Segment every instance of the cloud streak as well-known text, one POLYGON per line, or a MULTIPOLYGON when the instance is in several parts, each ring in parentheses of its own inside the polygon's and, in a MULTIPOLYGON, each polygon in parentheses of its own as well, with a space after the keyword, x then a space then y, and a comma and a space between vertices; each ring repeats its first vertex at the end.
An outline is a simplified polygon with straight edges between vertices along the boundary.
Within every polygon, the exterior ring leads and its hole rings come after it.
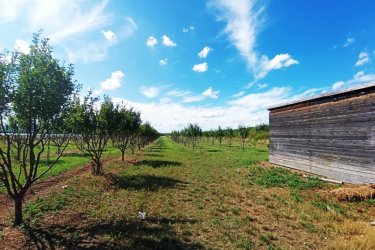
POLYGON ((231 44, 238 50, 240 55, 245 58, 248 67, 253 73, 255 80, 265 77, 270 71, 288 67, 299 63, 297 60, 287 53, 279 54, 275 56, 270 60, 267 55, 258 56, 256 50, 256 44, 257 36, 263 25, 264 21, 262 14, 264 10, 263 6, 259 4, 257 0, 236 0, 232 1, 222 0, 211 0, 208 5, 209 7, 219 10, 218 18, 220 21, 224 21, 226 25, 223 31, 227 36, 231 44))

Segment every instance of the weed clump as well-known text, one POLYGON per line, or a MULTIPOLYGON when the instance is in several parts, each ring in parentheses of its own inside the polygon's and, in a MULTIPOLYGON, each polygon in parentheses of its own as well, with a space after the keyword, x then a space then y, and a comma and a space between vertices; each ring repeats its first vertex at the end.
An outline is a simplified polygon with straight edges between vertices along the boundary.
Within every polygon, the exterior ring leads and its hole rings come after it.
POLYGON ((296 173, 292 173, 286 169, 282 168, 274 167, 268 168, 254 167, 252 173, 250 174, 250 178, 253 183, 269 188, 274 187, 287 187, 297 189, 313 189, 322 188, 326 185, 322 181, 317 178, 313 178, 303 179, 300 175, 296 173))

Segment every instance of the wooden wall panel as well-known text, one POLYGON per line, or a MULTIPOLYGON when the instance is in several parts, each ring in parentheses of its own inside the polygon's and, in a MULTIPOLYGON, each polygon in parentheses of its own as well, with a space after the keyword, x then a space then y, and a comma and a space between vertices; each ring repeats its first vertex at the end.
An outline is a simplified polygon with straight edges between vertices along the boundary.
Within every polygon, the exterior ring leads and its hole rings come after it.
POLYGON ((337 101, 324 102, 320 104, 308 105, 297 104, 291 107, 271 110, 270 115, 270 162, 281 165, 353 183, 375 183, 375 92, 364 92, 350 98, 342 98, 337 101))

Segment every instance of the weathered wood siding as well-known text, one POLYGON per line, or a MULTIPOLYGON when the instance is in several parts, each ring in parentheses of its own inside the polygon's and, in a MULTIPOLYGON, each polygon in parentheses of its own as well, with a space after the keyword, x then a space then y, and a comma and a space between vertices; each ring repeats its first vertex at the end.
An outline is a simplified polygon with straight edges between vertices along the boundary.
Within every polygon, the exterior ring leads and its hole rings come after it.
POLYGON ((345 98, 334 98, 330 100, 302 103, 278 109, 272 109, 270 113, 270 162, 288 167, 305 171, 353 183, 375 183, 375 95, 373 91, 368 93, 361 93, 345 98))

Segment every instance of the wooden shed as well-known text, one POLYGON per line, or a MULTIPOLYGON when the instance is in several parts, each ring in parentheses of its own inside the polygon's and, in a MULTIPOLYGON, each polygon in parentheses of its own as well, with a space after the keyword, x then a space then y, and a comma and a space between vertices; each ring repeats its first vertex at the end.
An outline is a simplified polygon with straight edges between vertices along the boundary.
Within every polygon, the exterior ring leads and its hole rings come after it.
POLYGON ((270 150, 269 161, 276 164, 352 183, 375 183, 375 82, 343 91, 321 95, 269 108, 270 138, 270 150))

